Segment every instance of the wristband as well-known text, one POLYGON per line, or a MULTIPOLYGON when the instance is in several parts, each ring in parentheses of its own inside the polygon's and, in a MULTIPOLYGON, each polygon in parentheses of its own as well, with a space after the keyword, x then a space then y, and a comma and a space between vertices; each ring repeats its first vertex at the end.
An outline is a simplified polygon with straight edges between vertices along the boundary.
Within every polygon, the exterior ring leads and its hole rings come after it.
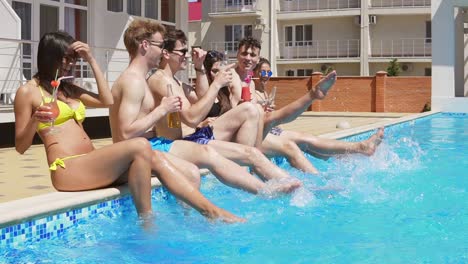
POLYGON ((206 70, 204 69, 199 69, 195 67, 194 68, 196 72, 199 72, 203 74, 206 74, 206 70))

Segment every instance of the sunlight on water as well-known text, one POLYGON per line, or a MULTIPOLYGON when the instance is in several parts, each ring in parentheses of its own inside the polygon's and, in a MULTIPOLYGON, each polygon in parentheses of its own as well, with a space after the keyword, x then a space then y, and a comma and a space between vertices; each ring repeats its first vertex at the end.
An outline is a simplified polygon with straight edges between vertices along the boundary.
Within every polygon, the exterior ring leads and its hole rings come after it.
POLYGON ((44 263, 57 261, 61 263, 115 263, 116 258, 121 263, 171 263, 175 262, 196 263, 312 263, 468 263, 468 249, 466 243, 468 220, 467 192, 468 146, 468 117, 438 115, 387 129, 384 140, 373 156, 345 155, 324 160, 308 156, 311 161, 320 171, 320 175, 311 175, 292 168, 283 157, 273 159, 292 176, 302 181, 303 186, 290 195, 254 195, 222 185, 214 176, 209 175, 203 179, 201 191, 217 205, 247 219, 248 223, 228 225, 216 221, 212 222, 206 220, 196 211, 182 207, 177 200, 163 189, 158 189, 153 196, 153 206, 156 216, 152 231, 143 231, 132 206, 126 206, 84 221, 77 226, 66 231, 63 236, 0 250, 0 262, 44 263))

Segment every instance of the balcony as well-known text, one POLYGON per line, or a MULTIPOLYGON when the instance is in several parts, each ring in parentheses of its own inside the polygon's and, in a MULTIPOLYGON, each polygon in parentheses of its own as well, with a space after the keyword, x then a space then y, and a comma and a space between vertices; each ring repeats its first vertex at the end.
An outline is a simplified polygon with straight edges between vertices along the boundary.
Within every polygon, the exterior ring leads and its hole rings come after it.
POLYGON ((431 0, 373 0, 371 1, 371 5, 372 7, 383 8, 399 8, 418 7, 430 7, 431 5, 431 0))
POLYGON ((211 0, 211 8, 208 16, 215 17, 231 17, 236 16, 240 17, 245 16, 261 16, 260 10, 257 10, 257 2, 252 0, 211 0))
POLYGON ((221 52, 227 51, 228 57, 232 58, 237 56, 237 52, 238 46, 239 41, 228 41, 226 42, 210 42, 210 48, 211 50, 215 50, 221 52))
MULTIPOLYGON (((37 72, 37 64, 36 60, 38 44, 38 41, 31 41, 10 39, 0 38, 0 110, 7 109, 11 109, 17 89, 31 79, 33 75, 37 72)), ((129 61, 128 52, 124 49, 92 47, 93 54, 104 72, 106 79, 111 85, 128 65, 129 61)), ((75 77, 74 82, 80 86, 93 92, 97 92, 97 86, 91 69, 85 61, 81 58, 75 63, 74 74, 75 77)))
POLYGON ((410 39, 404 38, 406 39, 386 40, 371 40, 371 53, 370 57, 377 58, 430 58, 432 55, 431 46, 432 48, 431 38, 418 38, 410 39))
POLYGON ((349 40, 325 40, 303 41, 292 41, 280 42, 280 59, 308 59, 313 58, 317 59, 340 58, 356 58, 360 56, 360 40, 354 39, 349 40))
POLYGON ((280 3, 280 12, 287 12, 310 11, 333 10, 344 9, 353 9, 360 8, 361 4, 361 0, 288 0, 281 0, 280 3))

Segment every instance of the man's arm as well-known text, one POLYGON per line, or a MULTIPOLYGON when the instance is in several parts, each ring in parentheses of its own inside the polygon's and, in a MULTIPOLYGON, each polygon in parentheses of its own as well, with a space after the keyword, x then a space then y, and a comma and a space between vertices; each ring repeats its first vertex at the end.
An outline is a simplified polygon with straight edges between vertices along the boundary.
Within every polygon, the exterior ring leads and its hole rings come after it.
POLYGON ((118 122, 120 130, 122 134, 121 138, 128 139, 140 136, 153 127, 156 122, 167 114, 168 110, 164 107, 157 107, 146 115, 139 118, 140 108, 145 95, 145 89, 132 89, 132 87, 146 87, 147 83, 143 80, 125 80, 119 85, 123 85, 121 92, 121 100, 118 112, 118 122))
POLYGON ((192 60, 194 63, 194 68, 196 72, 196 78, 195 91, 198 97, 200 98, 204 96, 206 94, 210 87, 208 79, 208 74, 209 74, 204 67, 203 63, 205 59, 207 52, 202 49, 198 48, 193 48, 192 51, 192 60))
MULTIPOLYGON (((200 96, 197 91, 197 95, 198 100, 187 103, 183 102, 181 114, 181 118, 183 122, 187 125, 191 127, 196 127, 199 123, 205 119, 211 108, 214 103, 220 89, 225 86, 228 86, 232 80, 232 72, 231 68, 235 66, 235 64, 231 64, 224 70, 219 71, 215 79, 206 92, 203 96, 200 96)), ((184 97, 189 100, 195 97, 192 97, 187 93, 183 93, 184 97)), ((190 90, 186 88, 181 92, 190 90)), ((197 89, 195 87, 195 92, 197 89)))

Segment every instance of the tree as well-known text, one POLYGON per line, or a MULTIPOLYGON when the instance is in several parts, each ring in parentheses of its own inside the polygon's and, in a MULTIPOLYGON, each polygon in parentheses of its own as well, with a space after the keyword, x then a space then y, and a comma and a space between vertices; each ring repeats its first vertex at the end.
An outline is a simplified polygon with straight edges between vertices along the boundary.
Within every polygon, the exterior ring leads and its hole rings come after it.
POLYGON ((388 67, 387 68, 387 75, 390 76, 398 76, 401 71, 399 61, 398 63, 397 59, 392 59, 394 60, 391 60, 388 67))

